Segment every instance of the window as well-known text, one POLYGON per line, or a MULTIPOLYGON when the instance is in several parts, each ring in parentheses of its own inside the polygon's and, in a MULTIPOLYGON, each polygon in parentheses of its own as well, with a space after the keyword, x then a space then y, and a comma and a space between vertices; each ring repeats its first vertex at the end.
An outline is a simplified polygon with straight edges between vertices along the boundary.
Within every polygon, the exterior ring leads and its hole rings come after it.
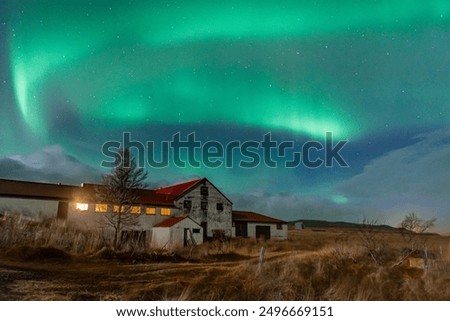
POLYGON ((201 195, 203 196, 207 196, 209 195, 208 191, 208 187, 206 186, 202 186, 201 189, 201 195))
POLYGON ((96 204, 95 207, 95 212, 102 213, 106 213, 108 210, 108 205, 106 204, 96 204))
POLYGON ((196 228, 194 228, 193 231, 194 234, 199 234, 200 233, 200 229, 196 228))
POLYGON ((156 208, 154 207, 147 207, 146 210, 146 214, 149 215, 155 215, 156 213, 156 208))
POLYGON ((208 208, 208 202, 201 202, 201 210, 207 210, 208 208))
POLYGON ((191 209, 192 207, 192 201, 190 200, 184 200, 184 204, 183 205, 185 209, 191 209))
POLYGON ((223 211, 224 208, 223 203, 217 203, 216 205, 216 209, 219 211, 223 211))
POLYGON ((161 208, 161 215, 164 216, 170 216, 171 214, 171 209, 169 208, 161 208))
MULTIPOLYGON (((114 205, 113 207, 113 211, 114 213, 118 213, 119 211, 119 207, 118 205, 114 205)), ((126 210, 125 206, 123 204, 122 206, 121 211, 123 214, 126 210)))
POLYGON ((140 214, 141 212, 141 207, 139 206, 131 206, 130 211, 131 214, 140 214))
POLYGON ((88 211, 88 204, 84 203, 76 203, 76 210, 83 211, 88 211))
POLYGON ((277 223, 277 230, 282 230, 283 228, 281 223, 277 223))

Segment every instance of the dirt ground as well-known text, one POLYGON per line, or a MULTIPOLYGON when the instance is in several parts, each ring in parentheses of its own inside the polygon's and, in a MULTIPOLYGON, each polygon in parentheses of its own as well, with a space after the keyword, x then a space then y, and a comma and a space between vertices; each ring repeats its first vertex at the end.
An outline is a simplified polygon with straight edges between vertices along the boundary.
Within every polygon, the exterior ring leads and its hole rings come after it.
POLYGON ((236 262, 206 263, 162 263, 128 264, 104 260, 73 260, 69 262, 23 262, 4 258, 0 258, 0 300, 173 300, 182 299, 183 290, 187 285, 186 279, 196 278, 200 275, 218 275, 226 266, 240 264, 236 262))

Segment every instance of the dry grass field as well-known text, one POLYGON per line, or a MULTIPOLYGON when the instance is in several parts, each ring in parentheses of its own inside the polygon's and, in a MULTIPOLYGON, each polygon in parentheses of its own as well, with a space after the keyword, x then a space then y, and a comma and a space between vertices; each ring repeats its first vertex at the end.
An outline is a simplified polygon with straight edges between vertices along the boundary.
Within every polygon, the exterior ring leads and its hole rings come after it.
POLYGON ((35 224, 3 221, 0 225, 0 300, 450 300, 450 237, 437 235, 417 235, 415 242, 416 249, 410 251, 411 243, 400 233, 350 229, 333 229, 289 231, 289 241, 260 241, 248 239, 234 239, 227 243, 209 243, 172 252, 167 252, 130 248, 117 255, 106 249, 107 242, 101 235, 50 224, 35 224), (265 248, 264 262, 259 264, 259 254, 261 247, 265 248))

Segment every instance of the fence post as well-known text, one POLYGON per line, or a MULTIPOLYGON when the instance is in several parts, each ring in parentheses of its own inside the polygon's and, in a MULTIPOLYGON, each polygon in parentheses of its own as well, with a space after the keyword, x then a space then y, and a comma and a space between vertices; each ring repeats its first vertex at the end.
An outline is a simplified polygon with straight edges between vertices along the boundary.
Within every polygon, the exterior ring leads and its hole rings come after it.
POLYGON ((425 273, 427 273, 429 268, 428 261, 428 253, 427 246, 425 246, 424 251, 424 267, 425 273))
POLYGON ((258 271, 259 273, 262 270, 263 262, 264 264, 265 248, 263 247, 261 247, 260 252, 259 258, 258 271))

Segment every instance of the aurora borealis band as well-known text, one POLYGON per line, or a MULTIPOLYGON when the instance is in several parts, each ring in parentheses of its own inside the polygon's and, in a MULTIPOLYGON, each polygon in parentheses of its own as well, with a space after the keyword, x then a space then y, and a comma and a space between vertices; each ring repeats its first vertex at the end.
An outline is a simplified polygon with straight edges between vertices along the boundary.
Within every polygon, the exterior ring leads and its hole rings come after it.
MULTIPOLYGON (((137 140, 167 140, 176 132, 187 134, 194 131, 201 137, 221 141, 254 139, 269 131, 279 139, 288 139, 302 142, 309 139, 322 139, 326 132, 332 132, 335 138, 350 140, 345 153, 351 168, 297 169, 268 169, 263 166, 247 171, 240 169, 170 168, 151 172, 152 180, 172 182, 192 175, 207 176, 228 193, 235 194, 236 204, 287 218, 295 217, 297 208, 303 209, 302 216, 317 215, 330 218, 354 220, 366 215, 378 216, 390 223, 410 209, 426 215, 450 217, 450 202, 437 196, 447 183, 431 194, 433 173, 450 176, 448 132, 450 121, 450 4, 447 0, 311 1, 229 1, 220 4, 209 1, 35 1, 7 0, 0 3, 0 88, 1 164, 19 164, 33 171, 46 171, 45 159, 68 161, 65 157, 73 157, 88 168, 98 170, 101 146, 106 140, 120 138, 123 131, 131 132, 137 140), (422 181, 405 187, 392 172, 395 168, 408 168, 422 181), (390 188, 405 191, 396 197, 385 193, 390 188), (379 189, 365 193, 358 184, 379 189), (379 167, 379 176, 370 174, 374 167, 379 167)), ((0 174, 15 173, 4 165, 0 174)), ((58 175, 54 173, 47 180, 56 180, 58 175)), ((92 179, 84 176, 79 181, 92 179)))

